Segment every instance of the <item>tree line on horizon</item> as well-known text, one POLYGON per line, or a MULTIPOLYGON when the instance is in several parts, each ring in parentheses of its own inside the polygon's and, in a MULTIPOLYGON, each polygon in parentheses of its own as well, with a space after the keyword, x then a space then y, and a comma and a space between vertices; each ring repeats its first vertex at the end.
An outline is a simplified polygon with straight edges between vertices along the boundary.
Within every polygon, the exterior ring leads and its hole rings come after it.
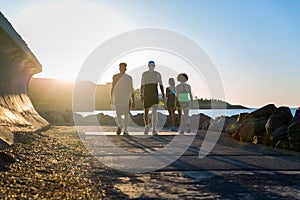
MULTIPOLYGON (((35 106, 38 111, 53 111, 72 110, 72 101, 73 95, 74 83, 66 82, 61 80, 51 79, 36 78, 32 78, 28 88, 30 97, 34 106, 35 106)), ((110 100, 110 96, 111 84, 95 84, 86 80, 79 84, 81 89, 79 89, 83 96, 86 95, 86 91, 91 90, 95 91, 95 106, 96 110, 111 110, 110 100)), ((195 95, 194 104, 194 109, 211 109, 212 104, 215 108, 226 109, 246 109, 246 107, 239 105, 232 105, 225 101, 217 99, 209 99, 199 98, 195 95)), ((136 101, 136 105, 135 110, 139 110, 143 109, 142 101, 139 101, 140 97, 139 89, 136 89, 135 92, 136 101)), ((82 102, 83 108, 84 111, 84 105, 88 102, 82 102)), ((161 100, 160 104, 163 108, 163 103, 161 100)))

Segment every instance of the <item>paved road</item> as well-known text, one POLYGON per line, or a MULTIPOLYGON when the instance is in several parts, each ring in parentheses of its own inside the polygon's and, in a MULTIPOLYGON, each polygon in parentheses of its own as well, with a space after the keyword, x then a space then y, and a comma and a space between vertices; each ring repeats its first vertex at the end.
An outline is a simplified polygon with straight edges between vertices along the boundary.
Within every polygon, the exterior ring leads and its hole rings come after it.
MULTIPOLYGON (((115 169, 128 170, 131 166, 132 170, 140 170, 144 173, 128 173, 116 171, 111 178, 115 183, 114 187, 129 198, 144 199, 300 199, 300 155, 299 153, 276 149, 259 145, 238 142, 227 136, 222 134, 217 143, 212 150, 206 157, 199 159, 199 149, 203 143, 206 132, 199 132, 195 134, 180 136, 181 139, 174 141, 175 136, 171 133, 167 132, 162 132, 158 137, 148 136, 143 136, 141 132, 132 132, 130 137, 118 136, 114 135, 111 129, 103 130, 108 136, 90 131, 80 135, 84 144, 95 156, 100 161, 115 169), (193 138, 191 145, 185 150, 185 146, 183 142, 190 142, 190 138, 193 138), (163 166, 163 164, 169 164, 152 172, 146 172, 154 169, 153 166, 163 166), (153 155, 154 152, 160 151, 163 149, 168 149, 162 154, 153 155), (172 142, 176 145, 170 146, 172 142), (142 161, 143 165, 138 164, 142 161)), ((105 175, 99 168, 97 170, 97 162, 94 165, 94 174, 105 175)))

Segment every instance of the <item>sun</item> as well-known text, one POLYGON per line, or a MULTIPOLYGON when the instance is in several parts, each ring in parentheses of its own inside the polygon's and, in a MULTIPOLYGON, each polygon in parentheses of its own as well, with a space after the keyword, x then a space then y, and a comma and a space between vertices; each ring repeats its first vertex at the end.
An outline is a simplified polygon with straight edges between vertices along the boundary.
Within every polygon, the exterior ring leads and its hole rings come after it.
POLYGON ((37 77, 56 78, 66 80, 75 79, 82 64, 91 52, 104 41, 119 33, 133 29, 135 26, 133 20, 124 15, 119 11, 107 5, 98 3, 93 1, 61 1, 40 1, 26 8, 11 19, 13 24, 42 64, 43 68, 43 72, 35 76, 37 77))

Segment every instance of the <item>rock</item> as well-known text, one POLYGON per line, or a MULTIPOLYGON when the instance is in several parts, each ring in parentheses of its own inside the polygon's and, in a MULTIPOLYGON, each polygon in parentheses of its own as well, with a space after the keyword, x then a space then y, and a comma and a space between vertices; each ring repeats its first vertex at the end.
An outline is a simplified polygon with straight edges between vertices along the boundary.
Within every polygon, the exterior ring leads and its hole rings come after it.
POLYGON ((288 136, 287 132, 288 130, 288 126, 286 125, 282 125, 284 126, 281 126, 274 131, 272 133, 269 138, 270 139, 270 143, 273 147, 274 146, 278 143, 279 140, 284 141, 288 141, 288 136))
POLYGON ((15 161, 15 159, 11 156, 7 154, 4 152, 0 152, 0 166, 8 165, 14 163, 15 161))
POLYGON ((291 124, 299 120, 300 120, 300 107, 296 110, 294 118, 291 120, 290 124, 291 124))
POLYGON ((270 104, 268 105, 267 105, 250 113, 246 116, 245 115, 245 119, 256 118, 260 118, 262 117, 268 119, 277 108, 276 107, 274 104, 270 104))
POLYGON ((252 143, 255 144, 259 144, 268 145, 268 143, 269 141, 267 136, 266 135, 262 136, 264 135, 255 135, 254 134, 252 143))
POLYGON ((242 124, 237 122, 228 127, 226 131, 229 135, 233 136, 237 135, 238 131, 239 133, 239 129, 240 129, 242 124))
MULTIPOLYGON (((165 115, 159 112, 158 113, 158 120, 157 127, 160 128, 166 127, 170 127, 168 116, 169 115, 165 115), (169 126, 166 126, 167 125, 169 126)), ((149 115, 150 119, 152 119, 152 114, 149 115)), ((175 115, 175 119, 176 121, 176 117, 175 115)))
POLYGON ((270 136, 274 130, 275 131, 278 128, 284 125, 288 125, 289 123, 293 118, 290 108, 286 107, 280 107, 274 111, 268 120, 265 126, 267 135, 270 136))
POLYGON ((290 145, 290 149, 296 151, 300 151, 300 120, 299 120, 297 121, 296 121, 290 125, 289 124, 288 130, 288 134, 290 145))
POLYGON ((89 116, 82 117, 82 118, 78 116, 76 117, 79 118, 80 118, 79 124, 77 124, 77 125, 81 124, 79 125, 87 126, 91 126, 95 125, 95 126, 99 125, 99 122, 97 116, 93 115, 87 115, 89 116))
POLYGON ((237 117, 236 122, 231 124, 228 124, 228 125, 225 131, 230 135, 236 139, 238 139, 239 141, 240 138, 238 134, 239 131, 241 127, 242 123, 245 118, 249 113, 240 113, 237 117))
POLYGON ((84 117, 82 115, 75 113, 74 112, 73 119, 74 117, 74 122, 76 122, 76 125, 83 125, 84 123, 84 117))
POLYGON ((290 143, 288 141, 284 141, 280 140, 276 143, 275 147, 277 148, 290 150, 290 143))
POLYGON ((242 122, 246 117, 247 115, 248 117, 249 113, 240 113, 237 119, 237 123, 242 123, 242 122))
POLYGON ((200 113, 201 114, 193 115, 192 115, 190 119, 191 125, 193 127, 197 127, 198 125, 198 130, 208 130, 208 128, 212 119, 212 118, 204 114, 200 113))
POLYGON ((295 141, 300 140, 300 120, 298 121, 297 121, 291 124, 288 128, 288 132, 289 140, 291 141, 295 141))
POLYGON ((60 125, 72 125, 74 123, 73 119, 73 115, 72 111, 68 110, 64 111, 59 111, 61 112, 53 111, 49 111, 42 113, 39 114, 51 124, 60 125))
POLYGON ((267 121, 267 119, 263 117, 259 117, 261 118, 255 118, 253 119, 249 118, 243 121, 239 131, 238 134, 240 137, 241 141, 248 142, 252 142, 254 134, 255 135, 265 135, 265 125, 267 121))
POLYGON ((300 142, 298 141, 299 142, 290 143, 290 149, 294 151, 300 152, 300 142))
POLYGON ((138 115, 131 116, 132 122, 135 124, 133 125, 144 126, 144 121, 143 114, 136 114, 138 115))
POLYGON ((230 117, 226 116, 223 116, 219 117, 212 121, 211 125, 209 127, 210 130, 215 130, 219 131, 221 129, 222 132, 226 132, 227 129, 237 121, 238 117, 238 115, 234 115, 230 117))
POLYGON ((97 118, 100 125, 110 125, 115 126, 116 124, 115 119, 112 117, 108 115, 102 114, 104 113, 99 113, 98 115, 97 113, 97 118))

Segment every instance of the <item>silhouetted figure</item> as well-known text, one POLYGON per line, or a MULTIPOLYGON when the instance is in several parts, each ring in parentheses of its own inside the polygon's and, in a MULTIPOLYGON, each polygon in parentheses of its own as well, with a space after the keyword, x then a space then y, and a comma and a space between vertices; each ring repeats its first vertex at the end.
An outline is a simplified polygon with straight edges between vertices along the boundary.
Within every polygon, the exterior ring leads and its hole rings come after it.
POLYGON ((121 117, 124 113, 125 120, 124 118, 124 135, 128 135, 128 129, 127 131, 128 126, 130 107, 130 103, 133 109, 135 107, 134 90, 133 91, 132 77, 127 74, 125 74, 127 68, 127 64, 125 63, 120 63, 119 66, 120 73, 114 75, 113 78, 111 93, 111 103, 115 105, 117 117, 116 116, 117 121, 117 125, 118 127, 116 132, 118 136, 119 134, 120 136, 122 129, 122 121, 121 117))
POLYGON ((170 86, 166 88, 166 98, 167 98, 166 102, 166 106, 168 110, 169 114, 169 118, 171 127, 171 131, 176 131, 175 122, 175 112, 177 108, 178 110, 178 122, 180 125, 181 113, 180 105, 179 103, 176 95, 175 82, 173 78, 170 78, 169 80, 169 84, 170 86))
POLYGON ((153 135, 158 135, 156 128, 157 126, 158 116, 157 111, 159 102, 158 89, 158 83, 162 94, 162 98, 165 99, 164 92, 164 90, 160 73, 156 71, 154 71, 155 66, 155 62, 153 61, 149 61, 148 65, 149 69, 148 71, 144 72, 142 76, 141 87, 141 99, 144 104, 144 115, 145 131, 144 133, 146 136, 149 132, 149 109, 152 108, 152 131, 153 135))
POLYGON ((190 85, 186 83, 188 81, 188 77, 187 74, 183 73, 182 73, 177 76, 177 80, 181 83, 176 86, 176 95, 178 99, 180 106, 181 110, 183 110, 182 120, 181 121, 179 133, 184 135, 184 131, 191 132, 189 117, 189 110, 192 105, 193 99, 190 85))

